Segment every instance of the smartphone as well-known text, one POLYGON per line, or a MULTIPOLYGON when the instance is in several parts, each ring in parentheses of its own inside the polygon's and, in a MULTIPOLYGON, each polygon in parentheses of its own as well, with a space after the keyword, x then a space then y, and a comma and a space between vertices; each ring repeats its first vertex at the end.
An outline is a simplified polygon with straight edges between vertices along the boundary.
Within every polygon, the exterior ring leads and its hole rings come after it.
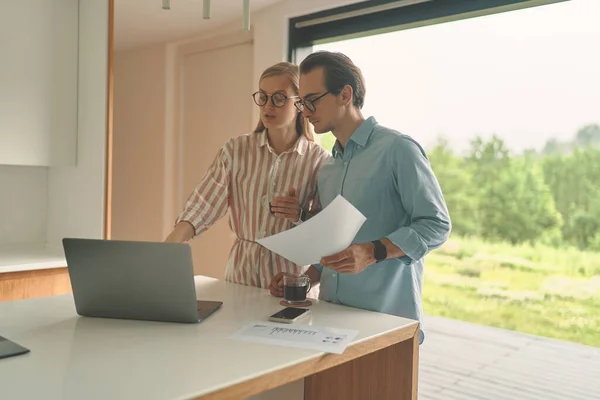
POLYGON ((311 314, 309 309, 287 307, 268 317, 269 321, 275 322, 286 323, 292 323, 311 314))
POLYGON ((30 350, 21 346, 20 345, 5 338, 0 335, 0 359, 25 354, 30 352, 30 350))

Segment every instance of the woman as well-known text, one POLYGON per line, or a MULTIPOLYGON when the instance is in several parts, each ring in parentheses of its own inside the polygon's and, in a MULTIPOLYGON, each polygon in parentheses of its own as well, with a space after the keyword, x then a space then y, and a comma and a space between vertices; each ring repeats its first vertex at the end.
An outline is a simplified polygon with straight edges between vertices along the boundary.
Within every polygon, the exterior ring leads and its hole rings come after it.
POLYGON ((267 288, 272 278, 280 272, 300 273, 305 269, 259 245, 255 240, 282 232, 301 222, 315 196, 316 188, 316 174, 322 162, 329 158, 329 153, 314 141, 311 125, 296 108, 294 103, 298 97, 299 70, 296 65, 282 61, 265 70, 259 79, 259 90, 253 94, 253 99, 260 109, 260 121, 252 134, 240 136, 229 140, 220 150, 211 166, 194 190, 178 218, 174 229, 165 241, 182 242, 190 240, 209 228, 230 210, 229 226, 238 235, 230 254, 226 272, 226 281, 267 288))

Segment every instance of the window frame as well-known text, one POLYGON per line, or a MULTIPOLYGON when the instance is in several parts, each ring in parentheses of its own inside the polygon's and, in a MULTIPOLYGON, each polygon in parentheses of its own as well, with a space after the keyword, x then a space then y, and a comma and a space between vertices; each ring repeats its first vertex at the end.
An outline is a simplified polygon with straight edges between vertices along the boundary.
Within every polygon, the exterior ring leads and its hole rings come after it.
POLYGON ((368 0, 289 19, 288 52, 288 61, 298 63, 311 52, 314 45, 390 32, 504 12, 561 2, 570 0, 411 0, 368 0))

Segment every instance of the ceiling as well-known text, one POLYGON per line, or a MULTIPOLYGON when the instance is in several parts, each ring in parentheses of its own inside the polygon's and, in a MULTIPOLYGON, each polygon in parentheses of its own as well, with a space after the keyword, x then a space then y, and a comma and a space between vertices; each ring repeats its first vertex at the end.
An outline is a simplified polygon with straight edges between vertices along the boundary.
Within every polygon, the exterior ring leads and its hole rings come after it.
MULTIPOLYGON (((203 0, 171 0, 171 10, 162 10, 162 0, 115 0, 115 50, 124 50, 147 45, 187 38, 205 33, 210 30, 238 19, 241 21, 242 13, 242 0, 211 0, 211 20, 202 19, 203 0)), ((269 5, 279 2, 281 0, 250 0, 250 10, 254 12, 269 5)), ((242 29, 240 21, 240 30, 242 29)))

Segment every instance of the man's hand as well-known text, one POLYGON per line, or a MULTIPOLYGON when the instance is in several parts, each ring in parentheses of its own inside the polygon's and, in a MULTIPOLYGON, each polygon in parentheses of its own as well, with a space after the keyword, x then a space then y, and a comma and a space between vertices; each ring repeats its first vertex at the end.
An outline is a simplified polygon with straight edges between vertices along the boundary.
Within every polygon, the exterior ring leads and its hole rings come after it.
POLYGON ((293 187, 290 191, 288 196, 281 196, 275 197, 271 204, 271 212, 277 217, 287 219, 293 222, 297 222, 300 217, 300 210, 299 199, 296 194, 296 191, 293 187))
POLYGON ((336 254, 322 258, 320 264, 324 267, 330 268, 340 273, 348 273, 355 274, 360 272, 370 265, 374 264, 376 261, 374 257, 374 245, 371 243, 363 243, 359 244, 353 244, 344 250, 336 254))
POLYGON ((283 274, 284 273, 280 272, 273 277, 269 286, 270 294, 276 297, 283 297, 284 292, 283 289, 283 274))

